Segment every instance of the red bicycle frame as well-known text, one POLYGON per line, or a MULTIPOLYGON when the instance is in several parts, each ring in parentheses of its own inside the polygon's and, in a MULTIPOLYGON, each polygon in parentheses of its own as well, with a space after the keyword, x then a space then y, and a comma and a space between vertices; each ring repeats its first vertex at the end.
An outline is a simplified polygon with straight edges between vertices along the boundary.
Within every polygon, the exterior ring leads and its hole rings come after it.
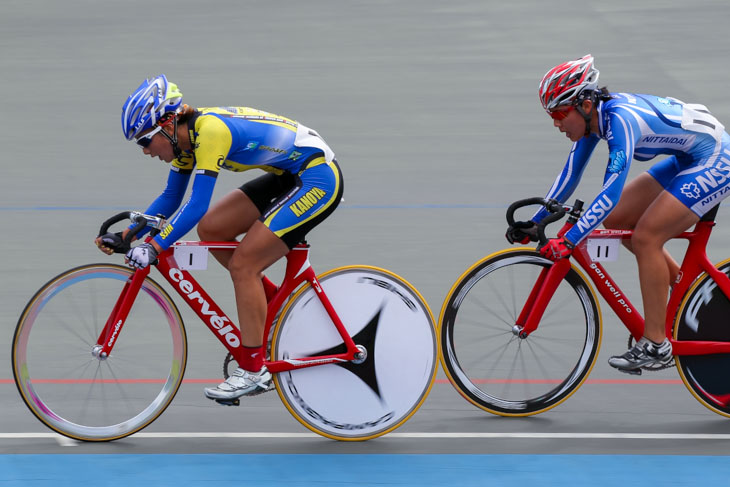
MULTIPOLYGON (((265 364, 269 371, 274 373, 318 365, 352 361, 360 351, 356 346, 323 290, 309 262, 309 244, 297 244, 286 256, 287 261, 284 279, 279 288, 266 277, 262 278, 268 301, 266 322, 263 336, 267 338, 276 314, 288 296, 302 284, 308 282, 317 295, 343 340, 346 352, 339 354, 300 358, 293 360, 266 361, 265 364)), ((219 250, 236 248, 238 242, 198 242, 194 241, 177 243, 160 254, 156 266, 163 276, 236 360, 241 364, 241 331, 220 308, 188 271, 180 268, 174 257, 174 248, 182 246, 196 246, 219 250)), ((97 341, 102 356, 109 356, 117 337, 121 331, 144 280, 149 274, 151 266, 144 269, 135 271, 125 285, 97 341)))
MULTIPOLYGON (((689 244, 681 266, 678 280, 675 284, 668 303, 665 327, 675 355, 695 355, 717 353, 730 353, 730 342, 673 340, 672 330, 675 314, 683 297, 697 277, 704 272, 712 278, 726 296, 730 297, 730 278, 714 266, 707 257, 705 249, 715 222, 709 219, 698 221, 693 230, 681 233, 675 237, 688 240, 689 244)), ((588 253, 587 244, 588 239, 616 239, 629 240, 634 231, 626 230, 594 230, 589 236, 578 244, 572 253, 572 257, 587 274, 598 291, 636 340, 643 336, 644 320, 600 262, 594 262, 588 253)), ((519 335, 524 338, 536 330, 544 312, 559 284, 571 268, 569 258, 559 260, 549 267, 542 270, 517 320, 517 325, 523 327, 519 335)), ((574 225, 567 221, 557 235, 562 236, 574 225)))

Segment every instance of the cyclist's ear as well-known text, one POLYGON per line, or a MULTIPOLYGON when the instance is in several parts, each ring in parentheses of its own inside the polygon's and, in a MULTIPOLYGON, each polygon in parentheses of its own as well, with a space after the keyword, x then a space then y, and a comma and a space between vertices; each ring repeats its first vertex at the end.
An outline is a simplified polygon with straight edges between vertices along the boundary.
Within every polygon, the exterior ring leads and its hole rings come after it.
POLYGON ((175 124, 169 123, 162 127, 162 130, 166 132, 166 133, 171 136, 175 135, 173 133, 175 129, 175 124))

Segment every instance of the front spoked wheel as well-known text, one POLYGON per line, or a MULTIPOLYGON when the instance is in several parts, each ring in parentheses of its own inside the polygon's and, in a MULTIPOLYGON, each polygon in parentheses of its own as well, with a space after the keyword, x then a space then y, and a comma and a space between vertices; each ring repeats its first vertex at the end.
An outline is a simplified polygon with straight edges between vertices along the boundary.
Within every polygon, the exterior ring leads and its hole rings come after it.
MULTIPOLYGON (((332 439, 354 441, 366 440, 383 435, 405 423, 423 403, 433 383, 437 369, 438 337, 430 310, 419 292, 403 279, 385 270, 367 266, 355 266, 335 269, 319 277, 319 282, 354 342, 364 353, 363 360, 297 369, 275 375, 276 388, 285 405, 297 420, 312 431, 332 439)), ((344 353, 345 349, 342 339, 311 286, 306 284, 292 297, 283 311, 273 338, 272 351, 275 360, 295 361, 299 358, 344 353)))
POLYGON ((448 377, 456 389, 471 403, 488 412, 505 416, 527 416, 544 412, 561 403, 577 390, 587 377, 597 358, 601 335, 600 313, 595 295, 585 279, 575 268, 571 268, 556 290, 536 330, 524 339, 519 337, 515 324, 540 275, 553 264, 533 250, 512 249, 493 254, 476 263, 459 278, 447 296, 441 311, 441 360, 448 377))
MULTIPOLYGON (((730 301, 709 275, 703 274, 692 286, 684 296, 675 319, 673 335, 676 340, 709 341, 730 342, 730 328, 727 323, 730 315, 730 301)), ((730 354, 717 354, 675 356, 678 370, 685 385, 698 401, 712 411, 723 416, 730 417, 730 380, 726 371, 730 368, 730 354)), ((730 276, 730 260, 718 264, 718 269, 730 276)))
POLYGON ((187 357, 186 333, 180 313, 166 292, 150 278, 146 278, 121 332, 108 338, 116 341, 108 358, 100 357, 96 346, 98 338, 124 287, 134 273, 129 268, 115 265, 95 264, 80 267, 64 272, 43 286, 28 303, 18 322, 13 340, 12 355, 13 371, 17 387, 26 405, 39 420, 58 433, 78 440, 91 441, 109 441, 133 434, 153 422, 172 401, 182 381, 187 357))

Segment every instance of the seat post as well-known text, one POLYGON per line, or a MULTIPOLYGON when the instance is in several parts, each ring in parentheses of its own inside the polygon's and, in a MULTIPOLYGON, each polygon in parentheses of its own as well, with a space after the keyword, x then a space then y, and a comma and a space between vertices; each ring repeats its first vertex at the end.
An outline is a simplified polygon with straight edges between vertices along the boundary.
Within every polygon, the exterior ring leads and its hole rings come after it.
POLYGON ((701 218, 700 221, 715 221, 715 218, 719 209, 720 204, 718 203, 701 218))
POLYGON ((285 255, 287 262, 285 274, 285 279, 292 279, 297 276, 307 268, 310 267, 309 258, 309 250, 310 246, 304 241, 294 246, 289 253, 285 255))

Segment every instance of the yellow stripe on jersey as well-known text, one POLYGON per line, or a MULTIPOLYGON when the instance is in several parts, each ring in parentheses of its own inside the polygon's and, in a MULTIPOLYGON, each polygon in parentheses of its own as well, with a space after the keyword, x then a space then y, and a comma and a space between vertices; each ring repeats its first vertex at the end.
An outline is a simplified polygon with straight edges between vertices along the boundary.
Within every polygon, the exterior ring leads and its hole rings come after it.
POLYGON ((300 170, 299 174, 301 175, 301 173, 310 168, 316 167, 317 166, 321 164, 326 164, 327 162, 325 158, 323 157, 319 157, 310 161, 305 167, 300 170))
POLYGON ((252 122, 273 125, 290 130, 291 131, 296 132, 296 126, 293 127, 286 122, 279 121, 275 120, 254 119, 247 117, 240 117, 252 122))
MULTIPOLYGON (((274 231, 274 234, 279 237, 285 234, 291 230, 311 220, 327 209, 333 202, 339 193, 339 189, 341 184, 339 171, 333 166, 334 161, 327 164, 331 167, 335 181, 332 191, 327 202, 321 205, 319 209, 307 218, 299 220, 294 224, 288 227, 274 231)), ((296 216, 303 214, 306 210, 299 214, 292 209, 289 205, 285 205, 274 212, 263 222, 269 229, 272 220, 276 217, 283 208, 291 209, 296 216)), ((298 202, 306 198, 309 200, 308 196, 313 190, 309 190, 303 197, 296 201, 298 202)), ((317 161, 320 159, 326 163, 324 158, 318 158, 312 161, 315 165, 320 165, 321 163, 317 161)))
POLYGON ((227 111, 219 108, 201 109, 201 113, 214 113, 232 116, 236 118, 241 118, 253 122, 274 125, 291 131, 296 132, 298 126, 298 122, 283 116, 278 115, 253 108, 247 107, 227 107, 227 111))

